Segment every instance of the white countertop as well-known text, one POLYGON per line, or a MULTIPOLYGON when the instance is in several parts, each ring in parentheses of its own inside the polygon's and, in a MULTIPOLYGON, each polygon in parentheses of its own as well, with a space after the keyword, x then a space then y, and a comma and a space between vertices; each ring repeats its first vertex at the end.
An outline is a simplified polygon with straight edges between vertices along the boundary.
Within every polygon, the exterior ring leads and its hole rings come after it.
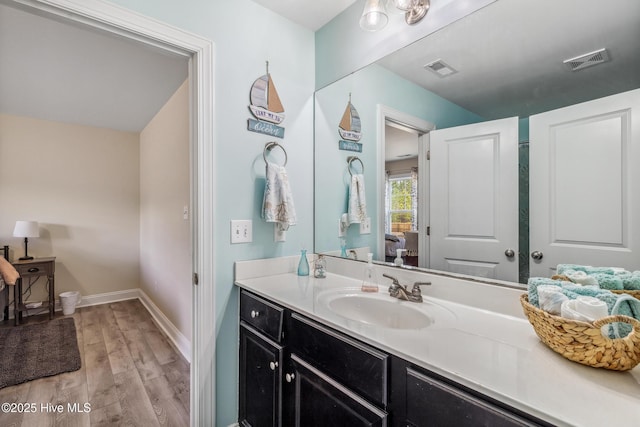
MULTIPOLYGON (((444 323, 438 323, 423 329, 398 330, 374 327, 350 320, 334 313, 318 300, 318 296, 334 290, 350 288, 359 289, 361 281, 344 276, 329 273, 327 278, 300 277, 292 273, 272 274, 277 270, 262 269, 264 276, 236 275, 236 285, 248 290, 379 348, 553 424, 564 426, 640 426, 640 366, 630 371, 620 372, 591 368, 565 359, 548 348, 539 340, 530 324, 525 318, 471 306, 466 300, 466 305, 450 300, 430 296, 430 288, 422 289, 427 308, 431 302, 455 314, 444 323)), ((503 292, 502 298, 516 300, 523 291, 493 287, 492 292, 503 292)), ((443 295, 438 276, 427 275, 434 285, 433 295, 443 295)), ((482 292, 484 286, 465 281, 467 295, 470 284, 482 292)), ((381 297, 386 297, 387 279, 380 286, 381 297)), ((443 277, 444 284, 453 288, 455 282, 443 277)), ((397 301, 401 304, 410 304, 414 307, 416 303, 397 301)), ((477 300, 482 301, 485 296, 478 294, 477 300)), ((400 280, 404 284, 411 282, 400 280)))

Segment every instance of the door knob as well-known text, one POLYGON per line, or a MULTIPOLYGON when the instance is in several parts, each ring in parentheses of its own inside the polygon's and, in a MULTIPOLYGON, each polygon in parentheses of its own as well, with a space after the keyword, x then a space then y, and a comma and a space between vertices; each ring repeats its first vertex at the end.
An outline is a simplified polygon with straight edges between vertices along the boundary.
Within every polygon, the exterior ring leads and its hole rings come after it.
POLYGON ((285 376, 285 380, 289 383, 291 383, 295 378, 295 374, 293 373, 289 374, 288 372, 285 376))
POLYGON ((278 362, 273 362, 273 361, 269 363, 270 368, 272 371, 276 371, 275 370, 278 366, 278 362))
POLYGON ((251 318, 255 318, 259 316, 261 314, 258 311, 254 310, 253 309, 250 313, 251 318))
POLYGON ((534 251, 531 253, 531 257, 535 260, 541 260, 543 257, 543 253, 539 251, 534 251))
POLYGON ((515 251, 513 249, 509 248, 510 249, 506 249, 504 253, 506 257, 511 258, 513 258, 515 255, 515 251))

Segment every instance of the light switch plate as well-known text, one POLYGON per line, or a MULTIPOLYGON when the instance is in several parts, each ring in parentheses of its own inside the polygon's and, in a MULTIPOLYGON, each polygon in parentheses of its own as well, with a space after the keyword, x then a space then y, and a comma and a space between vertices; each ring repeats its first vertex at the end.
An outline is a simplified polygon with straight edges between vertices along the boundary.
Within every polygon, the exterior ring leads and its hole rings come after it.
POLYGON ((242 243, 248 243, 252 242, 252 220, 231 220, 231 244, 242 243))
POLYGON ((371 232, 371 221, 370 217, 366 217, 360 224, 360 234, 370 234, 371 232))
POLYGON ((338 237, 345 237, 346 233, 346 227, 344 227, 342 220, 339 219, 338 222, 338 237))

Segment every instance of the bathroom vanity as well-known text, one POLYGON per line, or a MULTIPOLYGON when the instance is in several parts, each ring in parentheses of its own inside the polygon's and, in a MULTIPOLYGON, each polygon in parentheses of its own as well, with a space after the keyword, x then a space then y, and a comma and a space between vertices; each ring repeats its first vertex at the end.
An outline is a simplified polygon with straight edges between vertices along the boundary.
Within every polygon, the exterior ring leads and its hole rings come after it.
POLYGON ((424 303, 415 303, 391 298, 387 292, 388 280, 380 284, 380 293, 361 293, 358 268, 365 266, 336 259, 330 260, 327 279, 294 275, 296 259, 292 258, 236 262, 236 283, 240 288, 239 425, 264 426, 325 426, 330 425, 369 426, 443 426, 636 425, 640 420, 640 373, 632 371, 624 373, 599 370, 569 362, 543 345, 519 310, 517 298, 523 291, 420 272, 389 270, 403 285, 412 285, 414 281, 431 281, 432 285, 423 289, 424 303))

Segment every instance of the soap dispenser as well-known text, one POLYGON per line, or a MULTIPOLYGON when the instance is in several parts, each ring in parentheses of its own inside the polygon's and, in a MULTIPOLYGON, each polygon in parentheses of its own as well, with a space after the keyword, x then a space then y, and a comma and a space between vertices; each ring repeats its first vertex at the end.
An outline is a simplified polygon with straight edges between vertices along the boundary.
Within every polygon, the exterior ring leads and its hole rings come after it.
POLYGON ((314 277, 317 278, 326 278, 326 261, 323 255, 319 255, 317 259, 314 264, 314 277))
POLYGON ((364 292, 378 292, 378 278, 377 273, 374 266, 372 262, 373 254, 368 252, 367 256, 368 260, 365 268, 363 281, 362 283, 361 290, 364 292))
POLYGON ((406 252, 406 249, 396 249, 397 255, 397 256, 394 260, 394 264, 398 266, 402 266, 403 264, 402 252, 406 252))

